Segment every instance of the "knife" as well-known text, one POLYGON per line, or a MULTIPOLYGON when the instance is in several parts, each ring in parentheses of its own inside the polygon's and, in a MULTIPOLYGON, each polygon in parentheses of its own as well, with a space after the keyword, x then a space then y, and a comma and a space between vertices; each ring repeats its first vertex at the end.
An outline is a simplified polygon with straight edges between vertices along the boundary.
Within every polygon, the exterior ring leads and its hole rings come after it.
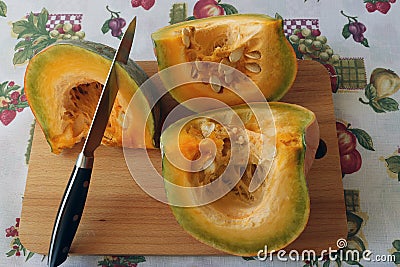
POLYGON ((136 27, 136 16, 130 23, 115 54, 92 121, 90 129, 82 150, 78 157, 61 201, 54 225, 49 250, 47 264, 51 267, 60 266, 66 259, 76 232, 84 209, 91 176, 94 159, 94 151, 100 144, 106 128, 109 118, 118 90, 118 81, 115 66, 116 61, 125 64, 128 60, 132 45, 136 27))

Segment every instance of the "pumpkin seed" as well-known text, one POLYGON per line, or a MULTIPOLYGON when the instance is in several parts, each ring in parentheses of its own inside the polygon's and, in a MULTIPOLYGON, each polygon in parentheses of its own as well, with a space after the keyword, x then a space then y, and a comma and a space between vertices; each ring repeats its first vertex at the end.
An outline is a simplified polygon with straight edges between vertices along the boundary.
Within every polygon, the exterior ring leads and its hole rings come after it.
POLYGON ((245 68, 249 71, 253 73, 260 73, 261 71, 261 67, 256 63, 249 63, 245 65, 245 68))
POLYGON ((195 65, 193 65, 191 71, 191 77, 195 79, 198 78, 199 72, 195 65))
POLYGON ((240 60, 243 55, 243 52, 244 48, 240 48, 236 49, 230 53, 229 57, 229 61, 234 63, 240 60))
POLYGON ((209 137, 212 132, 213 132, 215 128, 215 124, 212 122, 207 122, 203 123, 200 127, 200 128, 202 132, 203 137, 207 138, 208 137, 209 137))
POLYGON ((123 129, 127 129, 128 127, 128 123, 124 124, 125 114, 125 112, 121 112, 119 115, 117 120, 120 125, 121 125, 123 129))
POLYGON ((220 64, 218 66, 218 73, 223 74, 226 67, 225 65, 227 64, 223 64, 223 60, 221 60, 220 64))
POLYGON ((227 58, 223 58, 220 62, 220 64, 218 66, 218 73, 222 75, 223 75, 227 72, 233 72, 230 67, 232 64, 227 58))
POLYGON ((203 166, 204 172, 206 175, 214 174, 216 170, 216 165, 214 161, 211 164, 207 165, 206 164, 203 166))
MULTIPOLYGON (((214 157, 211 156, 213 155, 208 155, 207 158, 207 160, 206 160, 201 168, 201 170, 205 170, 209 168, 209 167, 215 163, 213 163, 214 161, 214 157)), ((212 166, 211 169, 213 168, 212 166)))
POLYGON ((189 36, 188 35, 184 35, 183 33, 182 37, 182 41, 186 48, 189 48, 191 43, 190 40, 189 36))
POLYGON ((201 150, 205 153, 204 157, 204 159, 202 155, 202 158, 203 160, 207 160, 211 156, 214 147, 215 147, 214 141, 212 141, 212 140, 208 138, 206 139, 201 140, 200 144, 199 144, 201 148, 199 149, 201 150))
POLYGON ((225 75, 229 75, 233 73, 235 70, 235 68, 231 67, 233 68, 226 68, 224 69, 224 73, 225 75))
POLYGON ((254 59, 256 60, 261 58, 261 53, 258 51, 252 51, 247 53, 246 52, 245 56, 250 59, 254 59))
POLYGON ((191 31, 187 28, 183 28, 182 31, 182 41, 186 48, 188 48, 189 47, 191 42, 190 41, 190 36, 189 38, 190 32, 191 31))
POLYGON ((233 81, 234 77, 232 74, 226 74, 224 77, 226 83, 229 84, 233 81))
POLYGON ((202 72, 206 67, 205 65, 207 64, 203 63, 202 62, 202 61, 197 59, 197 60, 194 61, 196 67, 199 72, 202 72))
POLYGON ((222 90, 222 86, 221 85, 211 84, 211 87, 214 92, 218 93, 222 90))
POLYGON ((183 28, 182 30, 182 34, 185 35, 189 36, 190 34, 190 29, 186 28, 183 28))
POLYGON ((220 92, 222 88, 220 79, 217 76, 213 75, 212 75, 209 80, 209 82, 213 91, 217 93, 219 93, 220 92))
POLYGON ((239 142, 237 143, 241 145, 245 143, 245 140, 243 136, 241 134, 238 138, 237 142, 239 142))

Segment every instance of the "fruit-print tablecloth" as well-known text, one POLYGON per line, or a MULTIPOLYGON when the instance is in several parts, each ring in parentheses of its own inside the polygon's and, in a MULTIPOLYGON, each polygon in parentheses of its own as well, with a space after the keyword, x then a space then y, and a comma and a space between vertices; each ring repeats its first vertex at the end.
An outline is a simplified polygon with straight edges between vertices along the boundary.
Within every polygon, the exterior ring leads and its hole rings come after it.
POLYGON ((368 249, 375 255, 394 255, 390 262, 373 262, 344 260, 332 261, 326 258, 318 262, 305 260, 298 262, 262 262, 256 259, 230 256, 226 257, 173 257, 137 256, 115 257, 111 255, 70 257, 63 266, 226 266, 345 266, 349 265, 368 266, 393 266, 400 263, 400 118, 399 104, 400 41, 400 4, 393 0, 254 0, 248 1, 240 0, 159 0, 37 1, 22 1, 0 0, 0 149, 0 228, 4 229, 0 241, 0 266, 46 266, 44 256, 32 253, 21 244, 18 236, 19 220, 28 166, 33 118, 24 94, 23 82, 24 72, 30 57, 47 46, 62 39, 86 39, 117 47, 126 20, 138 15, 138 25, 133 56, 134 60, 154 60, 150 33, 163 26, 185 20, 214 15, 238 13, 262 13, 283 18, 285 32, 301 60, 315 60, 323 63, 331 76, 332 90, 336 113, 346 207, 349 227, 348 246, 362 251, 368 249))

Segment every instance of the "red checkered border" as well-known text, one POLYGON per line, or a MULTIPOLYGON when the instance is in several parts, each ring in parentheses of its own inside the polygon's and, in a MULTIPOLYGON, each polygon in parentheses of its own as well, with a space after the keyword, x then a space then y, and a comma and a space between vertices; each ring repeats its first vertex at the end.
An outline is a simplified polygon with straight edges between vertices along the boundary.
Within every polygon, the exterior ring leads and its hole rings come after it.
POLYGON ((63 24, 67 22, 71 23, 72 24, 81 24, 81 19, 82 21, 83 14, 49 14, 49 16, 48 21, 46 25, 46 29, 50 31, 54 29, 57 24, 63 24))
POLYGON ((284 31, 287 36, 291 35, 295 29, 306 28, 308 28, 312 30, 315 29, 319 29, 319 20, 317 19, 284 19, 284 31))

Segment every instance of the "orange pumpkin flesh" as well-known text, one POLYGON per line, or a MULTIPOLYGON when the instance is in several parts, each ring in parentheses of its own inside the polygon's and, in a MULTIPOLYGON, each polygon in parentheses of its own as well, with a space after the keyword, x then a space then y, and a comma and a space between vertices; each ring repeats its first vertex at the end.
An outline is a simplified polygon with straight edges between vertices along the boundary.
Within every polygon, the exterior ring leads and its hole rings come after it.
MULTIPOLYGON (((91 121, 99 99, 103 84, 107 78, 108 72, 115 50, 100 44, 88 42, 76 42, 70 41, 50 46, 33 57, 28 64, 25 75, 25 91, 28 101, 37 121, 41 127, 53 152, 57 154, 66 148, 70 148, 87 136, 91 121)), ((127 65, 123 66, 119 64, 116 65, 119 89, 102 142, 103 144, 111 146, 122 146, 122 128, 128 105, 134 93, 138 91, 139 85, 147 79, 147 75, 133 61, 129 60, 127 65)), ((150 112, 150 108, 144 96, 140 96, 144 99, 129 111, 135 114, 132 123, 127 123, 127 132, 131 132, 129 140, 123 143, 129 147, 153 148, 159 145, 154 142, 157 130, 154 123, 159 120, 159 114, 154 111, 150 112), (145 137, 141 131, 135 125, 146 125, 145 137), (148 120, 140 114, 151 114, 148 120)))
MULTIPOLYGON (((240 15, 219 16, 184 22, 165 27, 152 34, 159 71, 181 63, 209 61, 223 64, 233 67, 247 75, 260 89, 268 101, 279 100, 291 86, 297 74, 297 60, 293 49, 287 40, 284 34, 281 20, 258 14, 238 14, 240 15)), ((221 101, 231 106, 244 103, 233 91, 222 88, 216 91, 211 88, 209 84, 193 83, 177 87, 169 93, 180 103, 192 98, 201 97, 210 97, 221 101)), ((233 90, 240 82, 236 77, 231 77, 226 73, 218 76, 219 80, 225 80, 233 90)), ((181 73, 177 73, 163 80, 167 85, 178 79, 181 73)), ((201 75, 204 71, 200 69, 194 70, 193 75, 201 75)), ((209 72, 203 75, 211 75, 209 72)))
MULTIPOLYGON (((248 121, 248 114, 252 114, 247 106, 237 106, 233 108, 243 121, 249 137, 250 156, 248 164, 234 166, 240 168, 245 168, 243 176, 230 192, 219 199, 206 205, 186 207, 170 206, 178 222, 187 232, 200 241, 228 253, 243 256, 254 256, 267 245, 269 251, 283 248, 296 239, 304 229, 308 220, 310 209, 309 197, 306 181, 306 175, 312 164, 319 142, 319 128, 314 114, 310 111, 297 105, 275 102, 271 102, 270 106, 274 119, 276 130, 275 138, 276 146, 276 152, 271 162, 271 168, 261 186, 251 193, 249 186, 258 158, 264 163, 258 148, 261 139, 268 143, 268 133, 261 132, 254 124, 254 116, 248 121)), ((228 149, 232 139, 227 139, 224 132, 218 124, 211 120, 205 118, 212 114, 224 114, 224 109, 198 115, 196 119, 184 119, 173 124, 161 135, 161 142, 163 150, 163 175, 165 179, 174 184, 190 187, 195 187, 205 185, 216 179, 225 169, 231 153, 243 153, 245 147, 237 152, 233 152, 228 149), (216 124, 214 130, 206 136, 216 144, 216 156, 212 164, 198 172, 190 172, 177 168, 173 160, 176 147, 173 143, 179 133, 179 149, 188 160, 196 160, 199 154, 200 143, 207 138, 202 135, 202 124, 211 122, 216 124)), ((165 184, 167 196, 171 203, 177 200, 189 200, 195 203, 198 199, 192 191, 188 190, 179 195, 175 194, 169 183, 165 184)), ((270 125, 269 119, 263 118, 260 124, 270 125)), ((259 104, 251 104, 252 108, 257 109, 259 104)), ((222 186, 230 181, 223 181, 222 186)))

